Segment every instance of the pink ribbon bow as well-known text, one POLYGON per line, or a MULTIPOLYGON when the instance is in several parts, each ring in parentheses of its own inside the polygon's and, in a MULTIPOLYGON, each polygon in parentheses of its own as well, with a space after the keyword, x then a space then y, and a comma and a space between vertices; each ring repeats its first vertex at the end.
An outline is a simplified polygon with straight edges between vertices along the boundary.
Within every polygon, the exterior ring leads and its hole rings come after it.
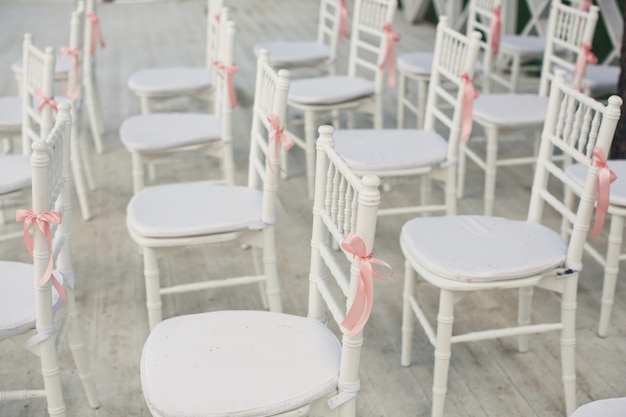
POLYGON ((469 139, 471 134, 473 121, 473 102, 478 96, 478 91, 474 86, 467 72, 463 71, 458 74, 463 83, 461 118, 461 139, 466 143, 469 139))
POLYGON ((581 10, 584 11, 588 11, 592 5, 593 4, 591 0, 583 0, 581 4, 581 10))
POLYGON ((62 46, 60 50, 62 54, 71 56, 70 57, 73 65, 75 69, 76 77, 74 90, 70 92, 66 91, 67 96, 73 103, 78 96, 80 89, 80 73, 79 56, 80 52, 79 49, 74 48, 70 48, 66 46, 62 46))
POLYGON ((279 146, 282 142, 282 144, 286 150, 290 150, 295 144, 293 140, 286 134, 284 132, 284 128, 280 126, 280 120, 276 114, 270 114, 267 118, 270 125, 270 135, 269 142, 274 144, 275 159, 278 159, 279 155, 279 146))
POLYGON ((90 20, 92 28, 91 47, 91 54, 94 55, 96 51, 96 43, 98 42, 103 49, 106 45, 102 34, 99 17, 93 12, 88 12, 86 17, 90 20))
POLYGON ((218 70, 218 75, 222 78, 226 78, 229 94, 231 109, 235 108, 237 104, 237 97, 232 78, 233 74, 239 71, 238 67, 234 65, 227 65, 218 60, 213 63, 218 70))
POLYGON ((66 296, 62 284, 56 278, 52 272, 53 266, 52 239, 49 222, 60 224, 62 221, 61 214, 57 212, 43 212, 38 215, 31 210, 27 209, 18 209, 16 212, 16 221, 24 221, 24 226, 23 231, 25 243, 32 257, 33 256, 34 246, 33 240, 29 232, 29 228, 31 224, 36 224, 38 228, 44 235, 47 239, 50 247, 50 253, 48 265, 44 274, 38 282, 39 286, 45 285, 50 279, 52 284, 61 298, 66 302, 66 296))
POLYGON ((348 35, 347 21, 349 14, 349 12, 347 8, 344 0, 339 0, 340 15, 339 30, 339 38, 348 38, 349 34, 348 35))
POLYGON ((607 161, 601 149, 596 147, 592 153, 591 166, 598 167, 597 180, 597 205, 594 225, 590 236, 593 237, 600 233, 603 227, 610 200, 610 184, 616 180, 617 178, 616 174, 608 167, 607 161))
MULTIPOLYGON (((575 80, 583 80, 585 76, 586 72, 587 64, 596 64, 598 61, 597 57, 593 54, 592 49, 592 45, 588 42, 584 42, 581 46, 581 52, 579 56, 575 67, 573 76, 575 80)), ((583 86, 579 85, 578 84, 577 88, 579 89, 583 86)))
POLYGON ((492 19, 490 31, 491 40, 491 44, 492 54, 497 57, 499 50, 502 30, 501 9, 501 5, 497 5, 493 8, 492 15, 492 19))
POLYGON ((371 253, 367 255, 364 241, 358 236, 354 234, 348 234, 345 238, 341 245, 343 249, 355 257, 359 259, 359 265, 360 271, 357 292, 350 309, 340 325, 348 330, 347 336, 353 336, 362 330, 369 318, 373 303, 373 276, 382 280, 391 279, 394 274, 393 270, 390 265, 379 259, 373 258, 371 253), (374 265, 380 265, 387 268, 391 271, 388 276, 383 276, 375 269, 374 265))
POLYGON ((389 66, 388 73, 388 82, 390 87, 395 87, 395 43, 399 41, 400 37, 399 33, 393 31, 389 23, 385 23, 383 27, 384 35, 386 39, 386 49, 385 54, 382 60, 379 65, 379 68, 384 69, 385 66, 389 66))
POLYGON ((221 13, 218 12, 213 15, 213 17, 217 23, 220 23, 221 19, 221 13))
POLYGON ((34 92, 36 97, 38 97, 39 101, 38 106, 38 111, 41 113, 45 105, 49 105, 53 110, 58 111, 58 107, 57 103, 54 99, 54 97, 48 97, 44 96, 41 90, 37 88, 34 92))

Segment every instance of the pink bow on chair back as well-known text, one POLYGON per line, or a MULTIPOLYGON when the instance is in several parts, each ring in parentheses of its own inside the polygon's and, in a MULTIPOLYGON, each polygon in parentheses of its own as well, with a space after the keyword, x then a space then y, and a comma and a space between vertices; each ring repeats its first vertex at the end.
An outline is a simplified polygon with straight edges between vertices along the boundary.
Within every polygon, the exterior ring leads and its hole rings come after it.
POLYGON ((347 335, 352 336, 361 331, 367 322, 371 313, 373 302, 373 277, 383 280, 392 278, 394 274, 393 270, 390 265, 379 259, 373 258, 371 253, 367 255, 365 243, 359 236, 352 234, 348 234, 345 238, 341 245, 344 250, 359 259, 359 265, 360 271, 357 292, 350 308, 341 324, 341 326, 348 330, 347 335), (387 268, 391 271, 388 276, 383 276, 375 269, 374 265, 379 265, 387 268))
POLYGON ((588 11, 592 5, 594 3, 590 0, 583 0, 581 4, 581 10, 584 11, 588 11))
POLYGON ((91 55, 95 55, 97 43, 99 43, 103 49, 106 45, 102 34, 101 27, 99 17, 93 12, 88 12, 87 17, 91 24, 92 29, 91 44, 91 55))
POLYGON ((386 65, 388 68, 388 82, 390 87, 394 88, 396 80, 395 69, 395 43, 399 41, 400 37, 399 33, 393 31, 389 23, 385 23, 383 27, 383 31, 386 42, 385 53, 382 60, 379 64, 379 68, 384 69, 386 65))
POLYGON ((35 89, 34 93, 35 95, 39 100, 38 107, 38 111, 41 113, 44 107, 44 106, 49 105, 54 111, 58 111, 58 105, 56 101, 55 102, 54 97, 46 97, 40 89, 35 89))
POLYGON ((65 93, 70 101, 74 102, 78 96, 80 89, 81 84, 80 79, 80 72, 79 57, 80 53, 79 49, 74 48, 70 48, 66 46, 60 47, 60 52, 65 55, 69 55, 75 70, 76 76, 76 84, 73 91, 66 91, 65 93))
POLYGON ((617 178, 616 174, 609 168, 606 158, 600 148, 595 148, 592 155, 591 165, 598 168, 597 179, 597 201, 594 225, 590 236, 593 237, 600 233, 603 227, 610 200, 610 184, 616 180, 617 178))
POLYGON ((479 95, 477 90, 474 86, 467 72, 463 71, 458 74, 463 83, 461 117, 461 139, 465 142, 469 141, 471 134, 473 122, 473 102, 479 95))
POLYGON ((239 71, 238 67, 234 65, 227 65, 220 61, 216 61, 214 64, 218 71, 218 75, 222 78, 226 78, 228 88, 230 104, 231 109, 234 109, 237 105, 237 99, 236 92, 234 86, 232 77, 235 73, 239 71))
POLYGON ((25 243, 32 257, 34 249, 34 243, 29 231, 30 225, 34 223, 47 239, 50 249, 49 261, 45 272, 37 284, 40 286, 45 285, 50 279, 52 284, 61 298, 66 302, 66 296, 62 284, 56 278, 52 272, 53 266, 52 239, 50 228, 50 223, 60 224, 62 221, 61 214, 57 212, 43 212, 37 215, 32 210, 26 209, 18 209, 16 212, 16 221, 24 222, 23 233, 25 243))
POLYGON ((597 64, 598 60, 596 56, 592 53, 592 45, 588 42, 584 42, 581 46, 581 52, 577 60, 573 75, 574 80, 578 80, 576 88, 581 90, 583 86, 582 83, 586 73, 587 64, 597 64))
MULTIPOLYGON (((274 144, 274 157, 276 161, 279 157, 280 143, 287 151, 291 149, 295 144, 292 138, 287 135, 284 131, 284 127, 280 127, 280 120, 276 114, 270 114, 267 118, 270 125, 270 132, 269 145, 274 144)), ((271 164, 268 164, 271 170, 273 170, 271 164)), ((269 160, 269 154, 268 156, 268 162, 269 160)))
POLYGON ((338 5, 340 10, 339 33, 338 33, 340 38, 348 38, 349 36, 348 30, 347 21, 349 14, 349 12, 345 3, 345 0, 339 0, 338 5))
POLYGON ((498 5, 493 8, 492 14, 492 18, 490 30, 490 34, 491 42, 490 44, 493 56, 498 56, 501 39, 502 28, 501 9, 501 5, 498 5))

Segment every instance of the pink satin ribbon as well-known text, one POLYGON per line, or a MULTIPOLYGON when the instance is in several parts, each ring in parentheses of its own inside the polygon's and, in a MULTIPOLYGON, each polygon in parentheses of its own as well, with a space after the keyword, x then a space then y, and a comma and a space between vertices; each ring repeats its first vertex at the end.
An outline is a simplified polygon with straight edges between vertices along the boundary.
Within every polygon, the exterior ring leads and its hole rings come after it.
POLYGON ((94 55, 96 51, 96 47, 97 41, 103 49, 106 45, 102 34, 99 17, 93 12, 88 12, 87 17, 90 21, 92 26, 91 49, 91 54, 94 55))
POLYGON ((474 86, 468 74, 464 70, 458 74, 463 83, 461 118, 461 139, 465 142, 469 141, 471 134, 473 122, 473 102, 478 96, 478 91, 474 86))
POLYGON ((80 50, 75 48, 73 49, 66 46, 62 46, 60 50, 62 54, 71 56, 70 57, 73 65, 75 69, 76 77, 76 84, 72 92, 66 90, 66 94, 70 101, 74 102, 78 96, 80 89, 81 82, 80 81, 80 69, 79 58, 80 50))
MULTIPOLYGON (((275 158, 278 159, 279 155, 279 147, 281 143, 287 152, 295 145, 294 141, 286 134, 284 132, 284 128, 280 126, 280 120, 276 114, 271 114, 266 118, 270 124, 270 137, 269 139, 270 145, 273 141, 274 145, 275 158)), ((273 169, 270 164, 270 169, 273 169)))
POLYGON ((364 241, 358 236, 354 234, 348 234, 342 243, 342 248, 359 260, 359 266, 360 270, 358 286, 356 295, 350 308, 341 324, 341 326, 348 330, 347 336, 353 336, 362 330, 369 318, 373 303, 373 276, 382 280, 393 278, 394 272, 390 265, 379 259, 373 258, 371 253, 367 255, 364 241), (383 276, 375 269, 374 265, 380 265, 387 268, 391 271, 388 276, 383 276))
POLYGON ((598 167, 597 180, 597 204, 594 225, 591 233, 591 237, 596 236, 603 228, 604 223, 610 200, 610 184, 616 180, 617 178, 616 174, 609 168, 606 158, 600 148, 596 147, 592 153, 591 166, 598 167))
POLYGON ((498 55, 500 46, 502 29, 501 10, 501 5, 498 5, 493 8, 492 15, 492 19, 490 31, 491 41, 491 45, 492 53, 495 57, 498 55))
POLYGON ((231 109, 235 108, 237 104, 237 97, 232 78, 233 74, 239 71, 238 67, 234 65, 227 65, 219 61, 215 61, 214 65, 218 70, 218 74, 221 78, 225 77, 228 87, 231 109))
POLYGON ((44 96, 41 90, 36 88, 34 92, 36 97, 38 97, 39 101, 38 106, 38 111, 41 113, 45 105, 50 105, 53 110, 58 111, 58 105, 56 101, 55 102, 54 97, 48 97, 44 96))
POLYGON ((344 0, 339 0, 338 5, 340 9, 339 36, 341 38, 348 38, 349 36, 347 24, 347 20, 349 15, 349 12, 347 8, 344 0))
POLYGON ((581 10, 584 11, 588 11, 592 5, 593 4, 591 0, 583 0, 581 6, 581 10))
POLYGON ((385 54, 382 60, 379 65, 379 68, 384 69, 385 66, 388 66, 388 82, 390 87, 395 87, 395 43, 399 41, 400 37, 399 33, 393 31, 389 23, 385 23, 383 27, 384 35, 386 39, 386 49, 385 54))
MULTIPOLYGON (((592 50, 592 46, 589 42, 584 42, 581 46, 581 53, 578 58, 574 71, 573 75, 574 79, 581 78, 579 84, 582 84, 582 80, 584 79, 586 72, 587 64, 596 64, 598 61, 597 57, 593 54, 592 50)), ((583 85, 578 85, 577 88, 581 89, 583 85)))
POLYGON ((213 16, 216 22, 219 23, 220 23, 221 19, 221 13, 215 13, 213 16))
POLYGON ((24 221, 24 226, 23 231, 25 243, 32 257, 33 256, 34 246, 33 240, 29 232, 29 228, 31 224, 36 224, 38 228, 44 235, 48 241, 50 248, 50 253, 48 265, 44 274, 38 282, 38 286, 44 286, 50 279, 52 284, 61 298, 66 302, 66 296, 62 285, 57 279, 52 272, 53 268, 52 238, 49 223, 60 224, 62 221, 61 214, 57 212, 43 212, 37 215, 32 210, 26 209, 18 209, 16 212, 16 221, 24 221))

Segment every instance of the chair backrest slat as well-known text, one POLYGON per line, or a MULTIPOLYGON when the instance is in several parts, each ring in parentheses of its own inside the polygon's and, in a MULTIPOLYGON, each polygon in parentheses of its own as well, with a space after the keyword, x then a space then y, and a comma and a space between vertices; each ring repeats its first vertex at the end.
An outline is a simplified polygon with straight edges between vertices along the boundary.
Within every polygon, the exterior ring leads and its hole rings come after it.
POLYGON ((329 57, 332 62, 336 59, 339 38, 339 34, 342 12, 339 4, 339 0, 321 0, 318 19, 318 24, 317 43, 329 45, 329 57))

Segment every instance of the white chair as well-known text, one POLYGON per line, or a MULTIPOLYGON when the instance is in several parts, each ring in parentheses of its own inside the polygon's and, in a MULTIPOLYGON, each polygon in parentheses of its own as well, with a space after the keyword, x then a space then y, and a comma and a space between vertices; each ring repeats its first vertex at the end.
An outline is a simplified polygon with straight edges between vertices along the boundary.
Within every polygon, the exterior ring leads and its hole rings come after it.
POLYGON ((282 70, 277 73, 270 67, 267 52, 259 54, 250 144, 248 186, 216 185, 203 182, 185 183, 146 187, 133 196, 127 207, 127 224, 130 235, 143 251, 149 321, 151 329, 162 320, 162 295, 259 282, 264 288, 264 300, 272 311, 282 311, 277 269, 274 225, 276 221, 276 203, 279 144, 285 139, 282 133, 284 122, 289 75, 288 70, 282 70), (162 288, 159 279, 158 256, 176 248, 212 243, 216 244, 235 240, 252 247, 257 267, 257 275, 208 280, 162 288))
POLYGON ((192 415, 202 417, 227 415, 232 416, 355 416, 357 396, 360 387, 359 376, 360 354, 364 338, 362 328, 366 323, 372 306, 373 294, 367 290, 372 284, 372 276, 367 271, 374 244, 379 179, 374 176, 358 177, 333 150, 331 126, 321 126, 317 147, 316 186, 313 212, 308 317, 259 311, 222 311, 176 317, 163 322, 154 328, 144 345, 140 368, 143 393, 152 414, 158 416, 192 415), (328 311, 343 333, 341 340, 326 326, 328 311), (341 245, 342 251, 334 250, 335 245, 341 245))
MULTIPOLYGON (((69 103, 60 103, 56 124, 44 140, 38 138, 33 144, 33 152, 31 156, 33 210, 17 210, 17 221, 24 221, 24 237, 34 259, 34 264, 0 261, 0 274, 4 277, 0 281, 0 339, 24 343, 26 348, 40 358, 44 389, 18 389, 0 392, 0 400, 23 400, 45 396, 49 415, 59 417, 67 415, 63 397, 58 353, 67 335, 79 376, 83 384, 90 407, 97 408, 99 404, 83 340, 80 331, 74 293, 74 274, 70 250, 72 214, 70 151, 71 114, 69 103), (65 310, 64 320, 57 331, 54 316, 60 317, 65 310), (31 225, 34 236, 30 236, 31 225), (57 311, 64 303, 66 307, 57 311)), ((10 373, 14 371, 17 381, 25 372, 6 363, 5 369, 10 373)))
POLYGON ((339 39, 348 35, 347 23, 348 11, 344 0, 320 0, 320 7, 319 11, 317 37, 316 41, 296 40, 288 40, 266 41, 260 42, 254 45, 254 50, 257 55, 263 49, 269 50, 272 65, 277 68, 316 68, 328 74, 334 74, 338 43, 339 39))
POLYGON ((233 62, 235 34, 236 30, 234 22, 228 20, 227 8, 221 11, 221 32, 220 39, 221 45, 216 62, 225 70, 215 69, 219 74, 214 85, 216 91, 213 95, 215 113, 152 113, 133 116, 124 120, 120 128, 120 140, 132 156, 133 190, 135 194, 145 186, 144 164, 153 164, 166 157, 185 152, 194 154, 203 153, 218 159, 221 164, 222 175, 214 182, 235 185, 235 173, 232 143, 231 108, 237 103, 231 101, 234 97, 234 89, 231 76, 236 69, 233 62))
POLYGON ((481 34, 477 32, 470 33, 470 39, 449 27, 447 18, 442 16, 437 27, 434 58, 430 80, 425 129, 374 129, 338 130, 335 135, 337 151, 359 175, 370 173, 382 178, 421 177, 421 196, 419 204, 406 207, 387 207, 379 209, 378 215, 410 213, 430 213, 438 211, 456 215, 456 165, 462 133, 469 137, 469 131, 462 132, 464 114, 471 129, 471 105, 475 96, 472 83, 473 74, 480 47, 481 34), (431 179, 441 182, 445 197, 444 203, 431 202, 431 179), (435 131, 442 126, 448 130, 448 137, 444 136, 435 131))
MULTIPOLYGON (((597 7, 593 6, 588 12, 564 4, 559 0, 554 0, 551 6, 546 45, 542 66, 540 85, 538 94, 524 93, 497 93, 483 92, 474 102, 473 117, 474 123, 480 126, 484 134, 484 141, 476 137, 467 142, 461 143, 459 170, 458 195, 463 197, 468 157, 485 173, 484 188, 484 215, 490 215, 494 213, 497 168, 503 166, 532 165, 536 162, 536 150, 529 151, 527 155, 499 155, 499 145, 505 140, 518 142, 525 139, 522 135, 530 133, 535 140, 535 148, 541 128, 545 120, 548 101, 548 83, 552 76, 556 62, 565 64, 567 60, 561 58, 554 52, 557 48, 577 55, 581 50, 581 39, 592 39, 597 19, 597 7)), ((485 43, 485 68, 489 71, 492 59, 490 38, 485 43)), ((485 16, 486 23, 489 16, 485 16)), ((488 80, 485 86, 489 86, 488 80)))
POLYGON ((588 403, 578 408, 570 417, 621 417, 626 415, 626 397, 622 397, 620 398, 615 398, 599 400, 588 403))
POLYGON ((206 67, 180 66, 149 68, 139 70, 132 73, 127 82, 128 88, 140 98, 141 114, 152 113, 154 104, 174 98, 187 96, 210 100, 213 93, 215 74, 213 70, 213 65, 217 55, 217 51, 220 16, 223 0, 207 0, 206 67))
MULTIPOLYGON (((396 8, 396 0, 357 0, 355 5, 347 75, 295 79, 291 84, 288 101, 290 107, 304 113, 304 139, 291 134, 296 145, 305 150, 307 186, 309 198, 313 198, 314 182, 316 116, 322 113, 340 110, 356 111, 373 116, 373 126, 378 129, 383 127, 382 98, 384 65, 393 64, 394 33, 391 27, 396 8)), ((352 113, 347 127, 354 127, 352 113)), ((287 174, 286 157, 282 164, 287 174)), ((392 68, 389 76, 395 76, 392 68)))
MULTIPOLYGON (((32 142, 46 137, 53 125, 53 111, 57 104, 54 100, 54 81, 55 53, 53 48, 47 48, 44 52, 32 44, 32 34, 25 34, 22 47, 23 53, 23 61, 22 92, 20 97, 13 97, 6 100, 7 104, 12 101, 12 107, 5 108, 10 114, 15 113, 20 117, 20 127, 22 150, 21 154, 6 154, 0 155, 0 205, 4 209, 0 211, 0 224, 6 224, 5 212, 5 207, 12 207, 16 204, 21 204, 25 197, 23 192, 30 188, 32 175, 29 160, 32 142)), ((7 240, 20 236, 19 232, 13 232, 5 225, 0 240, 7 240)))
POLYGON ((621 98, 613 96, 606 107, 567 85, 564 71, 559 71, 551 86, 549 107, 536 167, 527 220, 513 220, 497 217, 469 215, 415 218, 404 224, 400 237, 400 245, 406 260, 403 299, 402 340, 402 366, 410 366, 415 317, 435 348, 432 417, 441 417, 444 410, 452 343, 457 343, 518 336, 519 350, 523 352, 528 349, 528 334, 560 330, 562 375, 565 397, 565 414, 570 415, 576 407, 575 334, 577 284, 582 264, 583 246, 588 233, 597 192, 598 167, 591 165, 593 151, 608 152, 620 114, 621 98), (471 291, 519 289, 518 325, 486 330, 482 320, 479 331, 453 335, 455 302, 471 291), (541 288, 560 296, 561 315, 554 323, 531 323, 531 302, 534 288, 541 288), (420 298, 416 291, 416 274, 440 290, 436 330, 420 304, 420 298), (567 178, 560 163, 552 161, 557 151, 590 167, 582 190, 567 178), (543 224, 551 219, 547 207, 554 209, 558 216, 565 216, 575 225, 568 243, 556 232, 543 224), (561 182, 564 187, 572 187, 581 192, 581 202, 575 212, 563 203, 561 182))

